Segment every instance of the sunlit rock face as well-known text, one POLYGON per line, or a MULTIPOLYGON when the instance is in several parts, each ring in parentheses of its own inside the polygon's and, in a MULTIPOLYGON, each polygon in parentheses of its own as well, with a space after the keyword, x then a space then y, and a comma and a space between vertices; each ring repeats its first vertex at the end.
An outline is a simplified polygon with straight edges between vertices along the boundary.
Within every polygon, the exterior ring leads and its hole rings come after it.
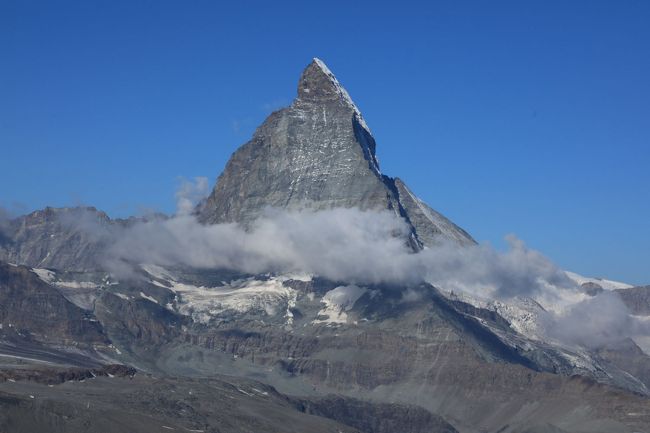
POLYGON ((443 238, 463 244, 474 244, 473 239, 464 231, 417 199, 401 181, 382 175, 375 151, 375 141, 360 112, 346 91, 322 61, 315 58, 304 71, 298 84, 298 95, 291 106, 272 113, 256 131, 253 137, 233 154, 210 196, 197 210, 200 221, 207 223, 238 222, 248 226, 268 207, 292 210, 308 209, 316 210, 340 207, 378 210, 389 209, 402 216, 412 229, 414 243, 418 246, 430 245, 443 238))

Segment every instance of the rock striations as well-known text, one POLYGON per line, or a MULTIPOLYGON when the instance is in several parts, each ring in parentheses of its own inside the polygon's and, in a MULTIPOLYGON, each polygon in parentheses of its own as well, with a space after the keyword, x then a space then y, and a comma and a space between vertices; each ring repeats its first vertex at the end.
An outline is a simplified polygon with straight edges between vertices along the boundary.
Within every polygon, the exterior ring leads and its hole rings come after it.
POLYGON ((292 210, 319 210, 340 207, 367 210, 392 210, 407 221, 419 246, 428 246, 442 240, 450 240, 463 244, 475 244, 474 240, 463 230, 416 198, 401 180, 382 175, 375 151, 375 141, 359 110, 346 91, 322 61, 314 59, 303 72, 298 85, 298 96, 289 107, 273 112, 257 130, 251 140, 242 146, 233 154, 210 196, 197 209, 199 220, 204 223, 238 222, 248 226, 268 207, 292 210))

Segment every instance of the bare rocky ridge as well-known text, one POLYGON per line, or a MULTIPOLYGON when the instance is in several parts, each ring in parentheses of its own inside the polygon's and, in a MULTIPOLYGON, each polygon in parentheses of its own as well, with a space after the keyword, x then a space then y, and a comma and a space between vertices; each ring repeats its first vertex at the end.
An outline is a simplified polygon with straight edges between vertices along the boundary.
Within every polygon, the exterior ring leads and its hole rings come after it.
POLYGON ((4 237, 0 241, 0 259, 12 263, 27 265, 31 267, 84 270, 99 268, 98 258, 110 239, 114 223, 105 213, 92 208, 53 208, 49 207, 9 221, 4 228, 4 237))
POLYGON ((21 266, 15 266, 0 262, 0 336, 4 339, 20 336, 36 342, 58 345, 75 345, 84 346, 89 348, 96 344, 108 344, 108 340, 103 332, 102 327, 93 315, 83 310, 69 301, 54 288, 43 281, 28 268, 21 266))
POLYGON ((162 214, 154 214, 143 217, 131 217, 127 219, 112 219, 104 212, 92 207, 80 207, 58 208, 48 207, 14 219, 6 218, 0 221, 0 260, 36 268, 49 268, 72 271, 90 271, 105 268, 106 250, 119 234, 121 230, 134 224, 168 218, 162 214))
POLYGON ((320 60, 315 59, 303 72, 298 85, 298 96, 290 106, 272 113, 257 130, 251 140, 242 146, 233 154, 210 196, 197 209, 199 220, 205 223, 235 222, 249 225, 268 207, 292 210, 310 209, 317 210, 341 207, 378 210, 391 209, 409 223, 418 242, 423 245, 430 245, 441 240, 450 240, 463 244, 475 243, 467 233, 415 198, 401 181, 390 178, 381 173, 375 151, 376 143, 360 112, 336 78, 320 60))

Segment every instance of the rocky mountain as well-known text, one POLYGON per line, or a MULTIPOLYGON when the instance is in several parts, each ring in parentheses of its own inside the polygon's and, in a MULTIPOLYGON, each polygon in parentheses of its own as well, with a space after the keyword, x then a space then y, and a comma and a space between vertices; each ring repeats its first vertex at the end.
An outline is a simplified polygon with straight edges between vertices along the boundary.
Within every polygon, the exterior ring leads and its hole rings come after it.
POLYGON ((56 345, 75 345, 90 348, 95 344, 107 344, 108 342, 100 324, 92 315, 70 302, 56 289, 42 280, 39 276, 26 267, 20 266, 15 266, 0 262, 0 333, 5 339, 20 338, 56 345))
POLYGON ((382 174, 376 154, 376 143, 358 108, 332 73, 322 61, 315 59, 304 71, 298 83, 298 95, 291 105, 270 115, 256 131, 252 139, 237 150, 228 162, 213 191, 197 211, 199 220, 206 223, 236 222, 250 225, 267 207, 295 210, 307 209, 318 210, 341 207, 378 210, 389 209, 404 218, 412 229, 414 238, 419 245, 431 245, 443 239, 465 244, 475 244, 470 235, 415 197, 402 181, 382 174))
POLYGON ((91 207, 56 208, 48 207, 42 210, 38 210, 26 215, 11 219, 7 218, 0 222, 0 260, 11 263, 27 265, 32 267, 62 269, 74 271, 88 271, 104 268, 106 249, 120 232, 120 230, 141 222, 166 219, 164 214, 154 214, 143 217, 131 217, 127 219, 112 219, 104 212, 91 207))
MULTIPOLYGON (((548 310, 533 298, 488 299, 421 281, 363 284, 299 272, 250 273, 234 269, 192 267, 175 263, 124 262, 131 272, 117 275, 105 267, 105 257, 116 237, 147 219, 113 220, 94 208, 50 208, 0 223, 0 432, 60 431, 323 432, 378 433, 430 432, 451 433, 617 433, 650 431, 650 345, 629 337, 594 348, 549 338, 543 333, 548 310)), ((290 211, 344 208, 393 211, 411 228, 409 257, 446 242, 471 250, 476 242, 463 230, 417 198, 401 180, 381 174, 375 150, 375 140, 354 102, 322 61, 315 59, 301 75, 297 97, 289 107, 273 113, 231 158, 210 196, 196 207, 197 227, 233 222, 249 228, 268 206, 290 211)), ((577 289, 566 296, 583 300, 614 292, 634 314, 650 319, 648 288, 633 288, 625 284, 566 273, 577 289)))
POLYGON ((97 258, 110 238, 113 223, 105 213, 92 208, 48 208, 8 221, 4 226, 3 235, 0 241, 0 258, 11 263, 26 264, 35 267, 50 267, 60 269, 74 269, 83 270, 98 268, 97 258))

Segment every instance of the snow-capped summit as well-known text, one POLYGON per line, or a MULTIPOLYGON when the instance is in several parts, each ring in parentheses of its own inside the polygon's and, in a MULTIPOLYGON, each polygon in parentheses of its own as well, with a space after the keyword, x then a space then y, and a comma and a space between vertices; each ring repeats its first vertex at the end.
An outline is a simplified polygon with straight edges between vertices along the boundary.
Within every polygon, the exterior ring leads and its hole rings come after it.
POLYGON ((300 99, 310 99, 322 97, 323 91, 328 88, 318 77, 312 75, 324 74, 328 79, 334 94, 339 98, 341 102, 347 105, 353 109, 361 126, 370 134, 370 131, 360 111, 345 88, 341 85, 335 76, 323 61, 315 57, 311 63, 304 71, 299 83, 298 94, 300 99))
POLYGON ((376 155, 376 143, 360 111, 342 85, 322 60, 315 58, 304 70, 298 83, 297 97, 290 106, 272 113, 256 131, 253 137, 233 154, 210 196, 202 203, 197 211, 200 222, 208 223, 236 222, 249 226, 268 207, 291 210, 319 210, 337 208, 358 208, 362 210, 391 210, 404 219, 411 229, 415 247, 431 245, 442 239, 464 244, 475 244, 474 240, 464 231, 417 199, 400 180, 382 175, 376 155))

